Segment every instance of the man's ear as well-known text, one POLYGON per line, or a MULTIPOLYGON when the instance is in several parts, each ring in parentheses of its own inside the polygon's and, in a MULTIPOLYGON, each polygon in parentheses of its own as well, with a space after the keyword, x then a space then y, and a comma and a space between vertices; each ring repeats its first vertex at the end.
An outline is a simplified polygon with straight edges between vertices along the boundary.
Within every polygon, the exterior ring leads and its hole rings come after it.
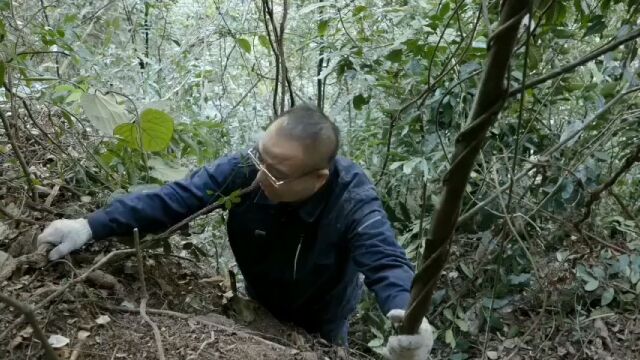
POLYGON ((325 184, 329 176, 329 169, 322 169, 317 171, 314 175, 316 182, 315 190, 317 190, 325 184))

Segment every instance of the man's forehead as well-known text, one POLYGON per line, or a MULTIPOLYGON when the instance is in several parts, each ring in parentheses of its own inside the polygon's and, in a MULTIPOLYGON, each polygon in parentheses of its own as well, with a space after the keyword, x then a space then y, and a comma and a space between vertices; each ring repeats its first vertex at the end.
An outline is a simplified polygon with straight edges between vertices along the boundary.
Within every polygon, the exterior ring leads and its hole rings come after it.
POLYGON ((276 133, 267 133, 259 142, 259 149, 265 163, 267 165, 283 173, 289 173, 304 165, 304 158, 302 153, 303 149, 300 145, 294 141, 276 133))

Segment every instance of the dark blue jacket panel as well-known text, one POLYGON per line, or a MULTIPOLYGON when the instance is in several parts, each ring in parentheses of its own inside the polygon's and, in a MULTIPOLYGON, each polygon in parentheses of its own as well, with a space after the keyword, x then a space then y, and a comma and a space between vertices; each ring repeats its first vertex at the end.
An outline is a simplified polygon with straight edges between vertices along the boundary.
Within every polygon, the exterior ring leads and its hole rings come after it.
MULTIPOLYGON (((229 211, 227 226, 230 244, 250 295, 280 319, 293 322, 309 330, 319 330, 335 324, 340 327, 356 307, 360 293, 358 273, 363 273, 366 286, 374 292, 381 310, 385 313, 395 308, 404 309, 408 305, 413 269, 403 250, 396 242, 394 233, 372 184, 362 170, 351 161, 338 157, 332 168, 326 185, 310 198, 299 204, 271 203, 259 188, 246 194, 229 211)), ((157 190, 116 199, 109 206, 90 215, 88 219, 95 239, 128 234, 137 226, 142 233, 160 232, 223 196, 251 184, 258 171, 243 156, 233 155, 221 158, 211 165, 198 170, 187 179, 168 184, 157 190)))

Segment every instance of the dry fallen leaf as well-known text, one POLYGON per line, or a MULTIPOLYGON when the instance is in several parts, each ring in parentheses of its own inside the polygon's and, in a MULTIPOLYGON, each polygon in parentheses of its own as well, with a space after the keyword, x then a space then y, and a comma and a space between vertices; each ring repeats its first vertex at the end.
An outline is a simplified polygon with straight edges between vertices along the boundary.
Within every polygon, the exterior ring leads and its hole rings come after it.
POLYGON ((68 344, 70 341, 69 339, 63 336, 59 335, 51 335, 48 340, 48 343, 54 348, 60 348, 68 344))
POLYGON ((77 334, 77 338, 82 341, 83 340, 85 340, 90 334, 90 332, 85 330, 80 330, 77 334))
POLYGON ((12 340, 9 346, 9 349, 13 349, 19 345, 24 341, 32 337, 33 332, 33 328, 31 326, 27 326, 27 327, 20 331, 18 335, 12 340))
POLYGON ((133 303, 126 300, 119 305, 121 306, 130 309, 134 309, 135 307, 135 305, 133 303))
POLYGON ((0 251, 0 281, 8 279, 13 273, 17 265, 15 260, 12 256, 5 252, 0 251))
POLYGON ((109 323, 111 320, 108 315, 101 315, 94 321, 99 325, 103 325, 109 323))
POLYGON ((498 353, 495 351, 487 351, 486 354, 489 359, 493 360, 498 359, 498 353))

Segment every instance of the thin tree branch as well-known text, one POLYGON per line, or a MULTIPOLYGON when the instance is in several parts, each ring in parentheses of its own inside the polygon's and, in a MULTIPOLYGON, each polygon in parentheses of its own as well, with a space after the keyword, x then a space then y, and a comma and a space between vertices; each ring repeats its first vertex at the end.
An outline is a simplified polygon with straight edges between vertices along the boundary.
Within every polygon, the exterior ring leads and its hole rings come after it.
POLYGON ((133 228, 133 235, 135 250, 137 254, 139 279, 141 284, 142 299, 141 297, 139 312, 143 319, 152 327, 157 349, 158 358, 161 360, 165 359, 163 346, 159 330, 157 326, 146 313, 146 304, 148 300, 148 292, 147 292, 143 266, 145 265, 142 256, 142 252, 140 248, 139 232, 137 228, 133 228))
MULTIPOLYGON (((612 99, 589 118, 585 119, 582 126, 569 135, 557 144, 544 152, 540 157, 545 158, 553 154, 564 147, 567 143, 584 131, 588 126, 605 113, 614 105, 620 101, 623 97, 629 94, 640 90, 640 86, 619 93, 617 96, 612 99)), ((509 188, 509 184, 505 184, 500 188, 491 193, 487 198, 465 213, 458 219, 457 226, 468 220, 482 209, 495 200, 498 195, 498 193, 503 192, 509 188)), ((538 166, 537 164, 533 164, 528 167, 513 177, 514 182, 521 179, 538 166)))
MULTIPOLYGON (((22 153, 19 148, 14 133, 10 127, 8 121, 5 116, 4 112, 0 109, 0 118, 2 122, 7 137, 12 147, 14 153, 24 174, 27 186, 31 194, 31 199, 34 203, 38 201, 38 197, 37 192, 34 185, 32 177, 22 153)), ((18 114, 12 113, 12 116, 15 118, 18 114)))
POLYGON ((274 43, 278 41, 277 29, 273 20, 273 15, 270 7, 268 1, 270 0, 262 0, 262 7, 263 19, 267 36, 275 61, 275 76, 272 106, 273 106, 274 118, 278 116, 278 91, 280 71, 280 59, 277 48, 274 43), (269 25, 270 23, 273 28, 273 36, 272 36, 269 25))
MULTIPOLYGON (((126 249, 122 250, 117 250, 110 253, 86 271, 80 276, 68 282, 46 298, 38 303, 33 310, 35 311, 43 307, 63 293, 71 286, 83 281, 94 271, 103 266, 113 258, 117 256, 135 253, 135 249, 126 249)), ((24 318, 20 317, 6 328, 3 333, 0 334, 0 340, 4 339, 12 330, 23 322, 24 318)))
POLYGON ((58 357, 49 343, 43 331, 40 327, 35 316, 34 311, 28 304, 24 304, 13 298, 0 292, 0 300, 10 306, 20 311, 26 318, 30 324, 33 330, 36 337, 40 342, 43 348, 44 348, 45 356, 48 360, 58 360, 58 357))
POLYGON ((571 71, 578 67, 583 65, 617 48, 622 45, 632 41, 640 37, 640 29, 636 29, 625 36, 609 44, 591 52, 584 56, 572 62, 550 72, 542 76, 532 79, 523 86, 517 87, 509 92, 509 97, 514 96, 521 92, 524 89, 532 88, 554 78, 558 77, 571 71))
POLYGON ((626 205, 617 193, 611 188, 609 188, 608 191, 622 210, 629 220, 635 221, 636 225, 636 226, 640 228, 640 223, 637 218, 626 205))
POLYGON ((585 211, 582 217, 572 225, 578 230, 582 224, 590 217, 592 209, 592 205, 599 200, 602 193, 612 187, 622 175, 628 171, 636 162, 640 161, 640 145, 638 145, 628 156, 618 170, 605 182, 593 190, 589 192, 589 196, 585 205, 585 211))

